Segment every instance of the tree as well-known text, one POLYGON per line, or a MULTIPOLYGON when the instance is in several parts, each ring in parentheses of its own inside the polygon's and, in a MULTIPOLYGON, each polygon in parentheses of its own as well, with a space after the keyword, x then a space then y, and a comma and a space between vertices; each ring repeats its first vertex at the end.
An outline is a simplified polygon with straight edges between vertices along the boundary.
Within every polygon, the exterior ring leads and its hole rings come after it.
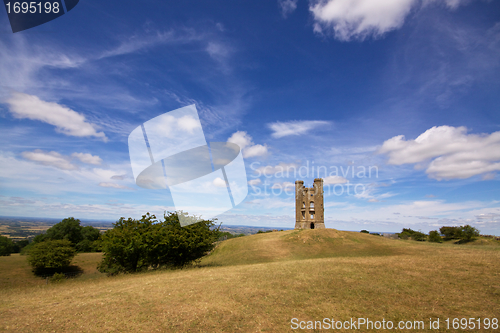
POLYGON ((465 226, 443 227, 440 228, 440 232, 444 235, 446 240, 455 239, 460 239, 459 243, 467 242, 471 241, 480 235, 479 230, 469 225, 465 225, 465 226))
POLYGON ((23 239, 25 240, 21 240, 14 242, 13 254, 14 253, 20 253, 23 248, 27 246, 30 242, 28 239, 23 239))
POLYGON ((155 216, 148 213, 139 220, 121 218, 114 224, 114 228, 106 231, 102 237, 102 249, 104 253, 103 259, 98 268, 102 272, 112 275, 120 273, 131 273, 145 270, 149 268, 156 269, 163 267, 181 267, 200 258, 213 248, 219 234, 218 228, 212 228, 215 221, 205 220, 183 227, 180 225, 177 213, 169 213, 164 216, 164 221, 158 221, 155 216))
POLYGON ((198 222, 181 228, 177 213, 170 213, 164 216, 165 220, 152 226, 152 232, 147 235, 152 237, 147 239, 148 247, 148 259, 149 263, 153 268, 166 267, 181 267, 202 257, 214 247, 214 242, 219 238, 219 228, 211 229, 214 225, 214 221, 204 220, 198 222))
POLYGON ((416 241, 426 241, 427 239, 427 235, 424 233, 417 231, 416 230, 412 236, 412 239, 416 241))
POLYGON ((147 233, 153 223, 156 222, 156 216, 147 214, 142 216, 141 220, 136 220, 129 218, 126 220, 122 217, 115 223, 113 228, 106 231, 102 236, 102 249, 104 253, 102 261, 98 267, 98 271, 113 275, 120 273, 131 273, 140 271, 146 269, 149 265, 147 261, 147 245, 145 239, 147 233))
POLYGON ((68 240, 49 240, 32 245, 34 246, 30 250, 28 257, 28 261, 35 271, 38 271, 46 269, 58 269, 68 267, 75 255, 75 251, 70 241, 68 240))
POLYGON ((434 230, 429 232, 429 241, 432 242, 442 243, 443 241, 441 236, 437 230, 434 230))
POLYGON ((364 233, 369 234, 369 231, 365 230, 361 230, 360 233, 364 233))
POLYGON ((461 228, 461 239, 466 242, 470 241, 474 239, 480 235, 479 230, 469 225, 467 225, 462 227, 461 228))
POLYGON ((10 238, 3 236, 0 235, 0 256, 10 256, 11 252, 12 254, 14 250, 14 244, 10 238))
POLYGON ((95 252, 100 251, 100 243, 99 241, 101 234, 99 230, 91 226, 82 227, 81 232, 83 240, 76 244, 76 250, 79 252, 95 252))
POLYGON ((74 246, 84 239, 82 232, 83 227, 80 224, 80 220, 71 217, 64 219, 47 230, 46 237, 53 240, 61 240, 65 239, 69 240, 72 244, 74 246))
POLYGON ((415 231, 409 228, 403 228, 401 233, 397 233, 398 237, 402 239, 408 239, 410 238, 416 241, 426 241, 427 239, 427 235, 424 233, 417 231, 415 231))
POLYGON ((79 252, 94 252, 99 251, 100 247, 99 241, 100 235, 100 231, 92 226, 86 226, 84 227, 80 225, 80 220, 72 217, 69 217, 54 225, 46 231, 46 233, 38 235, 33 239, 33 245, 31 245, 22 252, 22 254, 30 251, 31 247, 35 244, 50 240, 69 240, 74 248, 79 252))
POLYGON ((445 240, 457 239, 461 238, 461 229, 462 228, 453 226, 453 227, 444 226, 439 229, 439 230, 442 235, 444 235, 445 240))

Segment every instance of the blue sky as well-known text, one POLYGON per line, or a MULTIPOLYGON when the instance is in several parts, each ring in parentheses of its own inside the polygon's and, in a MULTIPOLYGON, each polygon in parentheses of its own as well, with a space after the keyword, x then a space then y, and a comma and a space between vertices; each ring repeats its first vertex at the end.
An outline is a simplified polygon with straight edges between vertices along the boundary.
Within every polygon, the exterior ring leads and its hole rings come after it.
POLYGON ((147 212, 159 214, 174 207, 168 190, 146 190, 135 185, 128 152, 127 137, 136 127, 160 114, 195 103, 207 141, 227 141, 242 146, 249 184, 249 194, 242 204, 219 217, 222 223, 275 227, 294 227, 293 183, 300 178, 310 187, 319 167, 325 180, 325 226, 345 230, 400 231, 404 226, 427 232, 445 225, 474 225, 484 234, 500 234, 500 1, 465 0, 372 0, 188 1, 106 1, 82 0, 72 11, 49 23, 12 35, 6 12, 0 15, 0 215, 115 220, 122 216, 138 217, 147 212))

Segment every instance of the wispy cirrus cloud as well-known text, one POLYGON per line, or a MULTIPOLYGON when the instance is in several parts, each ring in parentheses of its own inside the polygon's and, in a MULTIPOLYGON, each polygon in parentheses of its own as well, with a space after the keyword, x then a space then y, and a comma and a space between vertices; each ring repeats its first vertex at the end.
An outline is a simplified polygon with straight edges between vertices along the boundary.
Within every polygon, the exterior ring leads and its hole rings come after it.
POLYGON ((92 155, 88 153, 74 153, 70 156, 77 158, 82 162, 88 164, 99 165, 102 163, 102 159, 98 156, 96 155, 92 155))
POLYGON ((133 188, 127 187, 127 186, 114 183, 106 182, 102 182, 98 184, 101 187, 110 188, 119 189, 136 190, 133 188))
POLYGON ((270 135, 275 138, 281 138, 286 136, 295 135, 300 135, 318 127, 329 125, 331 125, 331 121, 290 121, 288 122, 278 122, 267 124, 267 126, 274 132, 270 135))
POLYGON ((290 14, 296 10, 298 0, 278 0, 278 3, 280 7, 283 17, 285 18, 290 14))
POLYGON ((47 166, 51 166, 63 170, 76 170, 80 168, 71 162, 72 158, 75 158, 86 164, 96 165, 100 165, 102 163, 102 159, 96 155, 92 155, 88 153, 74 153, 69 156, 63 155, 54 151, 47 152, 40 149, 36 149, 33 151, 26 151, 21 153, 22 157, 27 160, 35 162, 39 164, 47 166))
POLYGON ((71 163, 69 158, 54 151, 48 152, 43 151, 39 149, 29 152, 23 152, 22 155, 25 159, 47 166, 51 166, 63 170, 75 170, 79 167, 71 163))

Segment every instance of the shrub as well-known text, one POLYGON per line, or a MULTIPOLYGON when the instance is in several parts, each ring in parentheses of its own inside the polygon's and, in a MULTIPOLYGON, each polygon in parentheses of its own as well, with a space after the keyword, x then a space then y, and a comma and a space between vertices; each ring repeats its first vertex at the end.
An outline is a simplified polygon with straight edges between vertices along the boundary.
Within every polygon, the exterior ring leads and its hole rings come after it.
POLYGON ((49 240, 40 243, 34 244, 30 250, 28 256, 28 261, 35 271, 38 271, 46 269, 58 269, 68 267, 75 255, 75 251, 71 244, 71 242, 67 240, 49 240))
POLYGON ((461 227, 461 238, 462 240, 467 242, 472 240, 479 236, 480 234, 479 230, 469 225, 464 225, 466 226, 461 227))
POLYGON ((461 228, 459 227, 454 227, 442 226, 439 231, 444 236, 445 240, 456 239, 462 238, 461 237, 461 228))
POLYGON ((415 231, 413 235, 412 234, 412 239, 416 241, 425 241, 427 240, 427 236, 426 234, 421 232, 415 231))
POLYGON ((14 244, 10 238, 3 236, 0 235, 0 256, 10 256, 11 252, 12 254, 14 250, 14 244))
POLYGON ((365 230, 361 230, 360 233, 364 233, 369 234, 369 231, 365 230))
MULTIPOLYGON (((68 240, 71 242, 71 246, 75 248, 78 252, 95 252, 100 250, 99 241, 101 235, 99 230, 91 226, 82 227, 79 220, 72 217, 69 217, 54 225, 46 231, 46 233, 38 235, 33 239, 33 243, 40 243, 49 240, 68 240)), ((25 251, 20 252, 23 254, 30 251, 30 246, 25 251)))
POLYGON ((480 235, 479 230, 469 225, 464 226, 444 227, 440 228, 440 232, 444 235, 446 240, 455 239, 459 239, 461 244, 462 243, 471 241, 480 235))
POLYGON ((14 246, 12 254, 13 253, 20 253, 22 249, 28 245, 29 245, 30 241, 27 239, 23 240, 21 240, 14 242, 14 246))
POLYGON ((429 232, 429 241, 432 242, 442 243, 443 241, 441 236, 437 230, 434 230, 429 232))
POLYGON ((66 279, 66 275, 63 273, 56 272, 50 279, 51 282, 61 282, 65 280, 66 279))
POLYGON ((139 220, 121 218, 114 224, 114 228, 106 231, 102 237, 102 249, 104 253, 103 259, 97 269, 109 275, 138 272, 149 268, 156 269, 163 267, 181 267, 200 258, 212 249, 219 235, 219 228, 212 228, 214 221, 204 220, 181 228, 176 212, 164 216, 164 221, 158 222, 155 216, 148 213, 139 220))
POLYGON ((408 239, 410 238, 416 241, 426 241, 427 239, 427 235, 421 232, 412 230, 412 229, 403 228, 401 233, 397 233, 398 237, 401 239, 408 239))

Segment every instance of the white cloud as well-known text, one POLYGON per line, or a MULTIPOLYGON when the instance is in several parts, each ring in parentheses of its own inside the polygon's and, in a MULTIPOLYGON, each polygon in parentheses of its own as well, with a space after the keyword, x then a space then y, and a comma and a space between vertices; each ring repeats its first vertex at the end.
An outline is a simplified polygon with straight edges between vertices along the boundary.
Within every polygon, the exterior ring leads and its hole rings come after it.
POLYGON ((39 149, 37 149, 31 152, 23 152, 22 155, 24 158, 46 166, 51 166, 59 169, 66 170, 75 170, 79 168, 75 165, 71 164, 68 157, 62 155, 54 151, 48 152, 43 151, 39 149))
MULTIPOLYGON (((444 4, 446 6, 450 9, 454 10, 455 9, 462 5, 465 5, 472 1, 473 0, 444 0, 444 4)), ((425 5, 433 3, 442 4, 443 2, 442 0, 424 0, 423 3, 425 5)))
POLYGON ((268 152, 267 147, 263 145, 258 144, 256 145, 251 146, 247 148, 246 148, 243 154, 244 157, 253 157, 266 155, 268 152))
POLYGON ((221 187, 223 188, 227 187, 226 182, 222 179, 218 177, 215 180, 214 178, 213 185, 217 187, 221 187))
POLYGON ((343 184, 348 182, 349 181, 345 178, 341 176, 329 176, 325 178, 324 179, 324 185, 343 184))
POLYGON ((107 138, 103 132, 97 132, 94 125, 86 122, 85 116, 66 107, 53 102, 46 102, 41 100, 36 96, 16 92, 15 91, 7 101, 10 111, 15 118, 37 120, 50 124, 56 127, 56 131, 70 136, 85 137, 92 136, 100 138, 104 141, 107 141, 107 138))
POLYGON ((209 55, 214 59, 218 60, 221 58, 226 58, 231 53, 231 49, 227 47, 227 46, 218 42, 214 42, 212 41, 208 43, 206 50, 209 55))
POLYGON ((352 39, 358 39, 362 40, 371 35, 378 37, 389 31, 393 30, 402 26, 405 18, 413 7, 417 2, 417 0, 328 0, 324 1, 315 1, 309 6, 315 20, 315 31, 320 32, 325 29, 329 29, 333 30, 335 37, 340 40, 348 41, 352 39))
POLYGON ((344 41, 349 41, 355 39, 362 40, 372 36, 376 38, 390 31, 400 28, 403 24, 405 19, 414 7, 421 5, 425 6, 431 4, 444 4, 450 9, 455 9, 459 6, 470 2, 470 0, 426 0, 311 0, 309 8, 313 15, 315 21, 314 30, 320 33, 327 31, 332 31, 337 39, 344 41))
POLYGON ((88 153, 74 153, 70 156, 72 156, 79 159, 82 162, 88 164, 99 165, 102 163, 102 159, 98 156, 94 156, 88 153))
POLYGON ((99 186, 108 188, 123 189, 133 190, 135 189, 126 186, 113 183, 103 182, 102 182, 98 184, 99 186))
POLYGON ((280 5, 283 17, 285 17, 285 18, 290 14, 297 8, 297 4, 298 0, 278 0, 279 5, 280 5))
POLYGON ((319 126, 329 125, 331 123, 328 121, 292 121, 288 122, 277 122, 266 125, 273 131, 272 136, 275 138, 280 138, 291 135, 300 135, 319 126))
POLYGON ((261 184, 261 180, 257 178, 258 179, 253 179, 249 181, 248 180, 248 184, 252 186, 256 186, 260 184, 261 184))
POLYGON ((227 140, 228 142, 236 144, 242 149, 252 144, 252 137, 245 132, 243 131, 238 131, 234 133, 233 133, 231 137, 227 140))
POLYGON ((267 145, 254 144, 251 136, 246 133, 248 132, 242 131, 238 131, 234 133, 228 138, 228 142, 236 144, 242 149, 243 153, 243 157, 253 157, 266 155, 268 152, 267 145))
POLYGON ((276 209, 285 208, 292 209, 295 205, 295 203, 292 197, 290 197, 284 200, 280 198, 274 197, 269 197, 271 198, 259 199, 255 199, 248 201, 245 202, 245 205, 248 205, 257 207, 260 209, 276 209))
POLYGON ((389 155, 388 163, 393 165, 412 164, 418 163, 415 168, 426 167, 426 172, 430 178, 440 179, 452 179, 456 178, 463 179, 477 175, 486 174, 485 179, 491 179, 491 173, 500 170, 500 131, 489 134, 467 134, 466 127, 439 126, 433 127, 420 135, 414 140, 406 140, 403 135, 396 136, 384 142, 378 153, 389 155))
POLYGON ((365 199, 369 202, 379 202, 383 199, 391 197, 396 195, 395 193, 389 192, 378 194, 377 185, 373 184, 371 184, 367 186, 363 186, 363 190, 359 193, 355 193, 354 196, 359 199, 365 199))
POLYGON ((181 129, 186 131, 191 134, 192 134, 194 130, 200 127, 200 122, 196 119, 190 116, 184 116, 178 119, 177 120, 177 124, 181 129))

